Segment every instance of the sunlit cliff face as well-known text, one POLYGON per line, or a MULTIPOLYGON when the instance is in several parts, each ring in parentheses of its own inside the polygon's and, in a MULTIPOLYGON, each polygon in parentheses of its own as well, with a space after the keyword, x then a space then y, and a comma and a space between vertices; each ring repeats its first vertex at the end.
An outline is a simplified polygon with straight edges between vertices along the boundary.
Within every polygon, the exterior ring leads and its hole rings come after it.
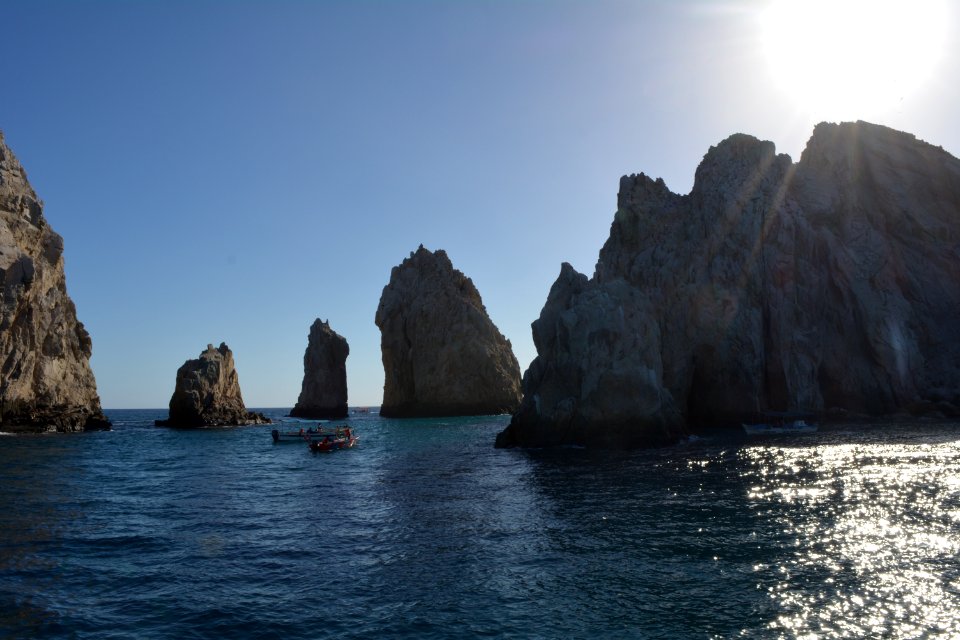
POLYGON ((870 118, 895 110, 902 102, 919 96, 921 90, 934 76, 945 46, 952 11, 945 0, 773 0, 760 16, 761 45, 775 81, 800 109, 816 119, 831 120, 870 118))

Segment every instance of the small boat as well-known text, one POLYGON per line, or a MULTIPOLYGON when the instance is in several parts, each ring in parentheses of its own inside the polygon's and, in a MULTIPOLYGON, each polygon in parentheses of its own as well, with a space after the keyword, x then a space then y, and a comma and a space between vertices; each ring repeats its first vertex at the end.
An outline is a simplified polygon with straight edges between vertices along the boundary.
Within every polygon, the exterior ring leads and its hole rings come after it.
POLYGON ((329 452, 351 447, 357 442, 358 437, 351 435, 345 435, 337 436, 329 434, 322 440, 310 442, 309 445, 310 450, 314 452, 329 452))
POLYGON ((325 430, 321 427, 306 429, 301 429, 298 431, 286 431, 282 432, 276 429, 271 431, 272 438, 274 443, 285 443, 296 442, 300 443, 307 442, 313 442, 321 440, 327 436, 335 433, 331 430, 325 430))
POLYGON ((763 412, 756 422, 742 423, 744 431, 750 435, 767 435, 812 433, 817 431, 817 424, 812 421, 814 416, 808 413, 794 412, 763 412))

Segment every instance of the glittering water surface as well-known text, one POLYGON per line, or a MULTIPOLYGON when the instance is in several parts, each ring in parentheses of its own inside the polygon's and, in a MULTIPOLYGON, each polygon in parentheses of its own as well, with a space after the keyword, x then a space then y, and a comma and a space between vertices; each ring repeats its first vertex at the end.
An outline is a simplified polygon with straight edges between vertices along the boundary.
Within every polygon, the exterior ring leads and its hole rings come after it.
POLYGON ((645 452, 504 451, 491 448, 504 417, 395 421, 367 415, 350 419, 362 439, 354 450, 312 455, 303 444, 272 445, 268 426, 182 432, 150 426, 166 412, 113 411, 114 431, 70 436, 0 437, 0 637, 148 638, 448 638, 481 637, 605 638, 816 637, 946 638, 960 636, 960 425, 945 424, 830 426, 813 435, 763 440, 732 433, 715 433, 676 447, 645 452))

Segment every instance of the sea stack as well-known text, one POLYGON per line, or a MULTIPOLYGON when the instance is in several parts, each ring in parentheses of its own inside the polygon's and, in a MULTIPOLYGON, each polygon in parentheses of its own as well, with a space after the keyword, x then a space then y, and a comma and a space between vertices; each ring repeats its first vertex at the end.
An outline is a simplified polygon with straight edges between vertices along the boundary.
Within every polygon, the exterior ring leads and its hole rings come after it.
POLYGON ((960 414, 960 240, 960 161, 941 149, 886 127, 861 122, 818 125, 798 163, 775 151, 773 143, 737 133, 710 150, 697 170, 693 191, 684 197, 670 192, 664 183, 641 174, 621 178, 617 213, 591 279, 564 265, 532 330, 538 355, 524 376, 524 403, 497 439, 497 446, 577 445, 607 447, 630 447, 673 443, 692 427, 734 426, 759 411, 798 410, 829 416, 915 414, 952 417, 960 414))
POLYGON ((347 400, 346 359, 349 354, 349 347, 346 339, 333 331, 328 323, 317 319, 310 328, 307 347, 304 356, 304 375, 301 392, 295 407, 290 412, 290 416, 314 419, 344 418, 348 413, 347 400))
POLYGON ((488 316, 479 293, 471 280, 455 268, 444 251, 431 252, 422 246, 392 271, 390 281, 383 291, 375 320, 381 331, 381 348, 385 375, 384 396, 380 415, 388 417, 415 417, 501 414, 514 411, 520 402, 520 371, 510 343, 498 330, 488 316))
POLYGON ((91 338, 77 317, 75 307, 66 291, 63 254, 64 240, 49 227, 43 215, 43 205, 30 185, 25 172, 0 134, 0 288, 0 432, 67 432, 109 428, 110 424, 102 413, 94 376, 89 363, 92 351, 91 338))
POLYGON ((242 397, 232 352, 223 342, 216 350, 211 344, 197 359, 188 360, 178 369, 175 389, 169 405, 169 419, 155 421, 158 426, 195 428, 200 427, 229 426, 270 423, 262 414, 247 412, 242 397))

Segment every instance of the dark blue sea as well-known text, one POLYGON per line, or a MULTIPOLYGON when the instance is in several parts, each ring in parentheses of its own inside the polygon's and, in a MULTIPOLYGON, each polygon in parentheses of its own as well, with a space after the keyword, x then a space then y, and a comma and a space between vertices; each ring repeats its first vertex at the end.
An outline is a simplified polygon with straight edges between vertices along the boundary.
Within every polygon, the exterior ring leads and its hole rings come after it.
POLYGON ((361 441, 351 450, 316 455, 300 444, 272 444, 268 426, 188 431, 152 427, 166 411, 108 411, 114 431, 63 436, 0 437, 0 637, 29 638, 950 638, 960 636, 960 424, 828 425, 815 434, 764 440, 720 431, 671 448, 636 452, 494 450, 492 444, 506 417, 390 421, 366 414, 349 419, 361 441))

